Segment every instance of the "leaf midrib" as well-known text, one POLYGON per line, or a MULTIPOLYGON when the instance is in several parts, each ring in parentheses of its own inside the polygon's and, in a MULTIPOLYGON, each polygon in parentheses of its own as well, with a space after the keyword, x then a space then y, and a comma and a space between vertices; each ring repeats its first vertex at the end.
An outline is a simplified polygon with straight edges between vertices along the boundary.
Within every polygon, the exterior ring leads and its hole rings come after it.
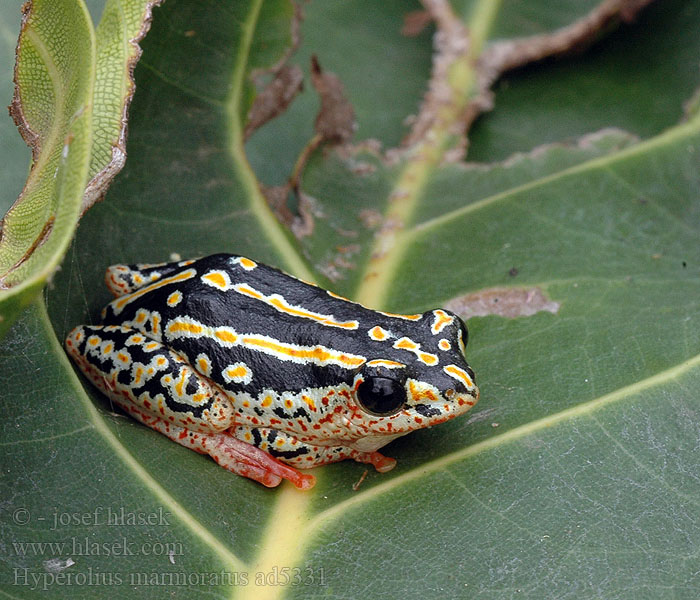
MULTIPOLYGON (((444 158, 455 124, 460 122, 475 88, 478 84, 477 65, 479 56, 499 11, 500 0, 478 0, 472 11, 470 21, 466 26, 469 36, 467 53, 449 65, 447 80, 441 83, 451 89, 450 105, 436 107, 432 124, 415 145, 407 151, 407 158, 389 195, 383 221, 388 228, 382 227, 378 229, 363 272, 359 278, 360 283, 353 298, 361 304, 374 308, 382 308, 406 248, 403 240, 405 228, 411 221, 431 177, 444 158), (459 79, 458 86, 451 78, 459 79)), ((446 12, 453 12, 448 3, 446 12)), ((458 15, 452 14, 453 19, 459 20, 458 15)))

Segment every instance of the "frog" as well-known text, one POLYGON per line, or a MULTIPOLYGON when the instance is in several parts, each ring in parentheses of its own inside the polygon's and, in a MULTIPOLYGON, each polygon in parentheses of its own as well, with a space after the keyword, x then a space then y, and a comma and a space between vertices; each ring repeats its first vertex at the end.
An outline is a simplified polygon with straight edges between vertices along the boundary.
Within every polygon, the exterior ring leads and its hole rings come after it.
POLYGON ((287 480, 302 491, 313 487, 316 478, 305 469, 348 459, 372 465, 379 473, 390 471, 397 462, 378 450, 397 437, 453 419, 471 409, 479 398, 479 390, 465 356, 468 332, 462 318, 443 308, 416 314, 399 314, 372 309, 245 256, 221 253, 197 259, 151 264, 116 264, 106 268, 105 283, 115 298, 101 311, 101 324, 75 326, 64 341, 67 352, 87 380, 130 416, 185 447, 210 456, 223 468, 272 488, 287 480))

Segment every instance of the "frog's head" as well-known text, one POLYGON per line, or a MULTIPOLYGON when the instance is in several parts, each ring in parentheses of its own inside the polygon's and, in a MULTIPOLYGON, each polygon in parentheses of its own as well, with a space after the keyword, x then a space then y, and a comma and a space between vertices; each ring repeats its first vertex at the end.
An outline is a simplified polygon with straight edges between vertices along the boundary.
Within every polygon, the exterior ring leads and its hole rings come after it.
POLYGON ((474 375, 465 358, 465 348, 467 341, 467 328, 459 317, 445 310, 438 309, 425 313, 400 332, 396 327, 391 331, 382 330, 386 338, 375 345, 375 354, 356 370, 351 386, 353 406, 351 421, 354 428, 364 430, 365 434, 354 446, 363 450, 373 450, 388 442, 387 437, 438 424, 465 413, 475 404, 479 397, 479 391, 474 381, 474 375))
MULTIPOLYGON (((437 309, 418 315, 400 315, 369 310, 341 299, 334 299, 332 324, 279 327, 275 338, 247 336, 257 343, 254 362, 246 356, 249 381, 226 383, 236 410, 238 423, 255 428, 266 427, 291 434, 302 443, 349 447, 362 452, 373 452, 398 436, 447 421, 468 411, 478 401, 479 391, 464 355, 468 331, 459 317, 445 310, 437 309)), ((231 350, 223 360, 242 362, 231 350)))

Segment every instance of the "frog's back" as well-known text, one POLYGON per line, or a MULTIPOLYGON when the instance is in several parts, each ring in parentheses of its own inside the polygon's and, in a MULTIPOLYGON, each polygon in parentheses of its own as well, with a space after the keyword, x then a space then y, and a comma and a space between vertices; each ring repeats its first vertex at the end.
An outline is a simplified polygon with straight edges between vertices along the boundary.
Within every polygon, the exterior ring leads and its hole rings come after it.
POLYGON ((266 388, 303 389, 310 384, 331 386, 352 378, 351 373, 368 360, 383 359, 407 363, 418 361, 423 369, 438 365, 444 352, 437 344, 450 336, 449 348, 458 353, 459 319, 448 316, 452 333, 430 333, 438 318, 429 313, 422 315, 393 315, 372 310, 290 276, 276 269, 237 255, 218 254, 195 260, 150 267, 159 270, 158 278, 142 268, 140 278, 150 283, 112 301, 105 311, 105 323, 132 327, 180 352, 194 365, 203 364, 202 371, 230 391, 257 393, 266 388))

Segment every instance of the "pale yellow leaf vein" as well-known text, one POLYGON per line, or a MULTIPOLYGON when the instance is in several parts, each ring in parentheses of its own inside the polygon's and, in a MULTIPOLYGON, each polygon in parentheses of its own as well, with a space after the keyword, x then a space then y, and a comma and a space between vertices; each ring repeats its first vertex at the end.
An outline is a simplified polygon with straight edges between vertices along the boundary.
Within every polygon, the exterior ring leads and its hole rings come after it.
POLYGON ((403 244, 410 242, 407 238, 419 232, 439 228, 469 214, 496 203, 508 199, 517 194, 539 188, 567 177, 583 174, 598 169, 607 169, 616 163, 680 142, 685 138, 690 138, 697 135, 700 128, 700 118, 672 128, 660 135, 626 148, 615 154, 595 158, 540 178, 497 193, 465 206, 445 213, 437 217, 422 222, 414 226, 411 230, 407 230, 403 244))
POLYGON ((225 103, 226 107, 229 133, 229 150, 243 188, 248 199, 251 210, 260 224, 265 236, 278 251, 282 260, 286 263, 286 268, 296 276, 310 282, 315 282, 315 277, 308 267, 273 213, 260 189, 256 176, 247 158, 241 116, 246 70, 263 0, 256 0, 251 3, 247 17, 241 25, 241 38, 236 53, 236 62, 232 73, 231 92, 225 103))

